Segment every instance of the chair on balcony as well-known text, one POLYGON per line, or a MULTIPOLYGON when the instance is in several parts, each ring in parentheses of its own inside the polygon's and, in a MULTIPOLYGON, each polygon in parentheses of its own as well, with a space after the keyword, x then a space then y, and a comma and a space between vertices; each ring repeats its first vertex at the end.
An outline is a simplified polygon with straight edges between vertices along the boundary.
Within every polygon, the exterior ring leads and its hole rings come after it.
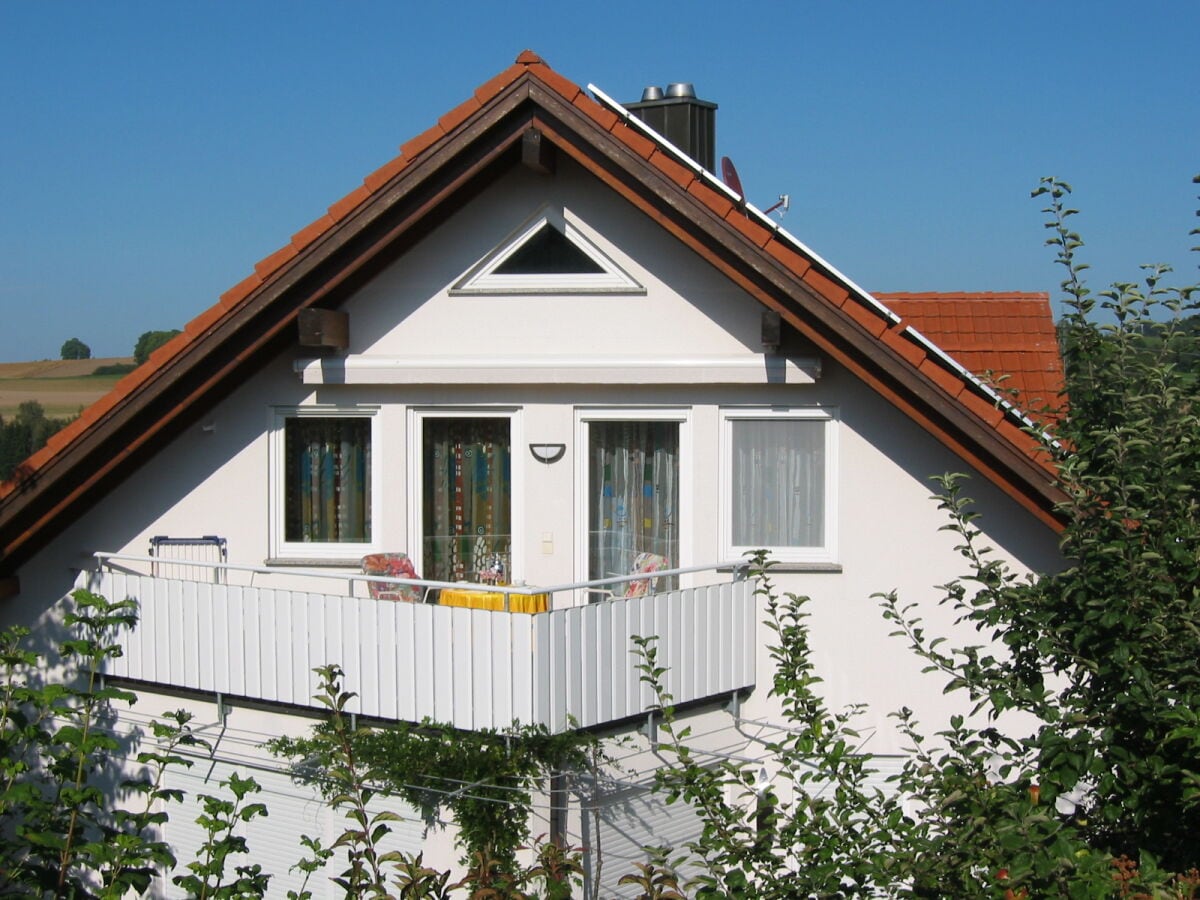
MULTIPOLYGON (((596 591, 595 593, 607 594, 611 599, 633 599, 653 593, 658 580, 657 576, 629 581, 618 585, 615 591, 596 591)), ((663 555, 647 552, 641 552, 635 557, 630 573, 632 575, 649 574, 668 568, 667 560, 663 555)))
MULTIPOLYGON (((362 558, 362 573, 366 575, 402 579, 419 579, 411 560, 404 552, 370 554, 362 558)), ((372 581, 367 582, 369 594, 373 599, 421 603, 424 599, 425 589, 419 586, 372 581)))

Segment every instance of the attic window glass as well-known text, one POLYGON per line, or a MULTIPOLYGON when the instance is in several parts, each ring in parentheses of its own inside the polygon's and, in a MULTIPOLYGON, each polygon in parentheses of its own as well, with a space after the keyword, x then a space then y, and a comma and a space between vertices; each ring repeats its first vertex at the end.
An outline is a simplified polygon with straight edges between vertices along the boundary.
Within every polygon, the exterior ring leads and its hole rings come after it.
POLYGON ((559 231, 547 223, 531 238, 494 269, 496 274, 507 275, 571 274, 594 274, 603 273, 603 268, 572 243, 559 231))
POLYGON ((545 209, 519 227, 466 272, 451 288, 451 295, 561 294, 645 294, 645 288, 629 275, 584 232, 582 225, 564 211, 545 209))

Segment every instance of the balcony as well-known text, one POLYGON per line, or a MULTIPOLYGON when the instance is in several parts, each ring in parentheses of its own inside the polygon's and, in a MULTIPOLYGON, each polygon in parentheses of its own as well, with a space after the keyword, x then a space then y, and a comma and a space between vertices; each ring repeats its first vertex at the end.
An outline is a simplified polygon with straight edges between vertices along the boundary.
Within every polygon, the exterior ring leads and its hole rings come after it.
MULTIPOLYGON (((140 622, 120 638, 125 654, 106 663, 109 675, 185 690, 316 708, 314 667, 336 662, 346 671, 345 688, 357 693, 348 710, 363 716, 412 721, 428 718, 464 729, 504 728, 514 723, 542 725, 553 731, 601 725, 643 715, 655 704, 649 689, 640 679, 632 637, 657 635, 658 662, 667 668, 666 685, 678 705, 752 688, 755 675, 755 582, 736 567, 696 567, 662 571, 662 582, 684 586, 629 599, 580 602, 599 588, 631 579, 500 590, 546 594, 549 610, 533 614, 378 600, 362 595, 368 576, 207 563, 183 574, 156 569, 154 558, 98 553, 99 570, 80 574, 80 585, 111 599, 133 598, 140 604, 140 622)), ((437 582, 409 581, 424 588, 464 588, 437 582)))

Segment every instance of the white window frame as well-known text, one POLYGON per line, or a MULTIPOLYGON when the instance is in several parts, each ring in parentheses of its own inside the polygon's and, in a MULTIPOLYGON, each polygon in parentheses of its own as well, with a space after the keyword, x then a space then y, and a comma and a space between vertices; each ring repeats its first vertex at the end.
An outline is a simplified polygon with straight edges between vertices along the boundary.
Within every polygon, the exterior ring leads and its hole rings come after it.
MULTIPOLYGON (((690 566, 693 554, 693 526, 694 512, 693 471, 694 459, 693 436, 693 411, 691 407, 607 407, 577 407, 575 413, 576 472, 575 477, 575 568, 577 581, 587 580, 589 569, 589 546, 588 522, 590 509, 589 482, 589 426, 591 422, 608 421, 665 421, 679 423, 679 506, 677 513, 680 560, 670 562, 673 568, 690 566)), ((586 602, 586 597, 581 594, 577 602, 586 602)))
POLYGON ((558 210, 548 206, 540 209, 502 240, 499 245, 471 267, 450 289, 450 295, 561 294, 646 294, 645 288, 603 251, 585 231, 580 221, 567 210, 558 210), (594 273, 530 274, 503 274, 496 271, 544 226, 555 229, 603 271, 594 273))
POLYGON ((350 561, 379 550, 381 543, 379 531, 383 497, 380 461, 384 458, 380 410, 378 405, 349 405, 272 406, 269 436, 269 473, 268 482, 269 504, 269 551, 272 558, 281 559, 350 561), (371 464, 369 491, 371 506, 371 540, 366 542, 298 542, 286 540, 286 491, 283 483, 286 471, 284 427, 287 420, 298 418, 360 418, 370 418, 371 464))
POLYGON ((418 574, 426 576, 423 558, 424 496, 423 473, 423 433, 425 420, 443 418, 488 418, 507 419, 510 425, 511 457, 510 515, 512 532, 510 581, 525 579, 525 552, 524 519, 525 473, 523 413, 521 407, 439 406, 425 406, 408 408, 408 446, 406 479, 408 488, 408 525, 409 545, 407 552, 418 574))
POLYGON ((730 407, 720 409, 719 501, 720 545, 724 559, 736 559, 751 551, 765 549, 772 560, 787 564, 838 564, 838 417, 836 409, 828 407, 730 407), (732 537, 733 496, 732 447, 733 426, 736 422, 765 420, 821 421, 825 423, 824 434, 825 459, 823 545, 810 547, 763 547, 734 545, 732 537))

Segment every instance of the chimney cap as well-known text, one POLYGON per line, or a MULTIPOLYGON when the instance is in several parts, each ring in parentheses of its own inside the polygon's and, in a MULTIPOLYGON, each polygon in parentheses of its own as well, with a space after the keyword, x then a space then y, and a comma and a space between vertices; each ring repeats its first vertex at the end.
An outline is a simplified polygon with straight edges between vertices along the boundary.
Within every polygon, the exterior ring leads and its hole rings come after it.
POLYGON ((655 85, 651 85, 644 88, 640 102, 648 102, 664 99, 664 93, 661 87, 655 85))
POLYGON ((696 98, 696 93, 693 83, 685 82, 669 83, 666 90, 666 96, 670 98, 696 98))

